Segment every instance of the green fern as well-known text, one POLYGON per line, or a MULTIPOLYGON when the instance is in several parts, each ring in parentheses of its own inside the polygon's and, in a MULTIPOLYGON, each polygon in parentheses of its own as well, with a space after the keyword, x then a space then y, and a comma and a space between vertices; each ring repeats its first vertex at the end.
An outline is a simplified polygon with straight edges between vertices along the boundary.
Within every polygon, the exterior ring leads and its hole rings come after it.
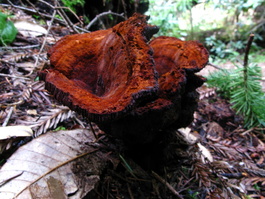
POLYGON ((209 76, 207 82, 209 86, 216 87, 226 98, 230 99, 231 105, 232 103, 232 108, 236 110, 236 113, 242 115, 244 118, 244 123, 246 128, 250 128, 258 126, 265 126, 265 112, 264 114, 265 106, 265 97, 260 83, 261 77, 261 71, 257 64, 249 64, 248 67, 239 66, 235 69, 231 70, 221 70, 214 73, 209 76))

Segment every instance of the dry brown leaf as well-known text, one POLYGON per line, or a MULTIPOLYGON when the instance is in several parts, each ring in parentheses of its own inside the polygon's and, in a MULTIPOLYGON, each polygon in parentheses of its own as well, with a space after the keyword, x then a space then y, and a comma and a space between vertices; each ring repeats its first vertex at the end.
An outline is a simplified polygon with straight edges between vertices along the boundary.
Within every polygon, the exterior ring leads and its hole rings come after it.
POLYGON ((106 163, 110 158, 106 155, 88 144, 94 141, 93 133, 89 130, 81 129, 75 129, 77 130, 65 131, 51 132, 41 136, 33 140, 27 144, 19 148, 7 161, 3 166, 0 171, 0 198, 10 199, 13 198, 25 198, 29 199, 42 198, 81 198, 91 191, 99 180, 101 172, 105 167, 106 163))
POLYGON ((218 123, 214 122, 208 122, 207 125, 207 129, 206 127, 207 134, 206 138, 209 139, 214 142, 218 142, 222 139, 224 135, 224 131, 223 129, 218 123))
POLYGON ((11 147, 13 142, 25 137, 29 137, 33 136, 33 132, 31 128, 27 126, 8 126, 4 127, 0 127, 0 154, 1 154, 6 150, 7 150, 11 147))
POLYGON ((27 126, 8 126, 6 127, 0 127, 0 140, 3 140, 8 139, 12 137, 24 137, 33 136, 33 132, 31 128, 27 126))
POLYGON ((28 21, 16 21, 14 24, 17 29, 18 29, 19 33, 20 33, 25 37, 34 37, 41 36, 47 34, 47 30, 41 26, 37 24, 32 23, 28 21))
POLYGON ((196 90, 199 92, 200 96, 199 100, 201 100, 205 98, 208 98, 212 96, 216 95, 216 88, 210 88, 205 85, 202 86, 196 90))
POLYGON ((198 155, 201 159, 203 163, 209 162, 213 162, 213 156, 212 156, 210 151, 204 146, 200 143, 197 144, 197 145, 199 149, 199 151, 198 155))

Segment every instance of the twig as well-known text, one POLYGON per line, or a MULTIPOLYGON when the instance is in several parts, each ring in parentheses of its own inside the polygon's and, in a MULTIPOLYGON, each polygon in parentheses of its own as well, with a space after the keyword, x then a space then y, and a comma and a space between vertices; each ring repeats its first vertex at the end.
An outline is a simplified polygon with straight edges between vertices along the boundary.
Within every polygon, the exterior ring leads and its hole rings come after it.
MULTIPOLYGON (((43 17, 49 19, 49 20, 52 19, 52 16, 39 12, 34 11, 36 10, 30 9, 22 6, 18 6, 13 4, 12 3, 11 1, 9 6, 9 4, 0 4, 0 6, 5 7, 10 7, 10 5, 14 8, 19 9, 31 14, 39 15, 39 14, 43 17)), ((68 26, 67 22, 61 19, 55 17, 54 20, 55 21, 61 24, 61 25, 68 26)), ((74 25, 72 26, 75 28, 83 32, 89 32, 89 31, 78 26, 74 25)))
POLYGON ((97 15, 97 16, 85 27, 88 31, 94 23, 102 17, 110 14, 121 17, 121 18, 125 19, 125 17, 124 17, 122 12, 121 14, 115 13, 113 12, 109 10, 110 11, 104 12, 102 13, 97 15))
POLYGON ((28 188, 41 179, 54 171, 63 166, 67 164, 80 158, 93 153, 98 151, 100 149, 94 149, 94 150, 84 153, 78 156, 72 158, 61 163, 55 167, 51 169, 37 178, 37 179, 34 180, 28 185, 24 188, 18 193, 16 194, 15 198, 17 197, 28 188))
POLYGON ((53 21, 57 11, 56 12, 56 8, 53 13, 52 18, 50 22, 50 26, 49 24, 48 29, 43 42, 40 50, 39 51, 39 52, 34 65, 36 67, 39 61, 40 55, 42 51, 43 50, 47 40, 48 35, 50 31, 51 27, 53 23, 53 21))
POLYGON ((98 140, 98 136, 97 136, 93 127, 91 121, 88 121, 89 125, 90 125, 90 129, 91 129, 94 136, 96 140, 98 140))
POLYGON ((129 184, 127 182, 127 187, 130 197, 130 199, 134 199, 134 197, 129 184))
POLYGON ((5 127, 8 123, 10 119, 13 112, 14 108, 12 105, 9 110, 8 114, 4 121, 2 125, 2 127, 5 127))
POLYGON ((212 63, 208 63, 207 65, 211 66, 217 69, 222 70, 222 68, 212 63))
POLYGON ((44 93, 40 91, 39 94, 49 103, 47 104, 52 104, 50 100, 44 93))
MULTIPOLYGON (((61 6, 55 6, 57 7, 53 7, 58 10, 59 15, 65 20, 68 25, 75 33, 79 33, 78 29, 77 31, 76 28, 75 29, 74 25, 68 17, 64 11, 61 6)), ((59 5, 60 5, 58 1, 56 0, 54 1, 59 5)))
MULTIPOLYGON (((85 128, 85 126, 81 120, 74 114, 73 118, 75 118, 73 119, 77 121, 76 122, 80 125, 81 125, 82 128, 85 128)), ((92 127, 91 129, 93 134, 93 132, 94 128, 92 131, 92 127)))
POLYGON ((16 50, 25 49, 36 48, 40 46, 41 45, 37 44, 35 45, 31 45, 16 47, 8 47, 10 46, 6 47, 1 47, 0 49, 7 50, 16 50))
POLYGON ((13 176, 0 182, 0 187, 1 187, 12 180, 22 175, 24 172, 23 171, 21 172, 20 173, 13 176))
POLYGON ((158 180, 162 183, 166 185, 169 190, 176 196, 178 196, 176 197, 180 199, 184 199, 170 184, 164 179, 159 176, 158 174, 153 171, 152 170, 152 175, 158 180))
MULTIPOLYGON (((59 5, 59 2, 56 0, 55 1, 55 6, 52 5, 48 3, 41 0, 39 1, 47 5, 53 9, 54 12, 56 8, 57 9, 59 14, 60 14, 60 15, 66 22, 71 28, 75 33, 79 33, 75 28, 73 24, 65 13, 62 8, 66 8, 71 12, 72 12, 77 19, 80 19, 77 16, 70 8, 66 7, 56 6, 56 4, 59 5)), ((38 11, 33 4, 28 1, 30 0, 26 0, 37 12, 41 17, 41 15, 38 11)), ((55 16, 52 16, 52 20, 54 20, 55 16)))
POLYGON ((43 21, 47 24, 45 25, 48 25, 46 21, 46 20, 43 19, 45 19, 38 10, 33 3, 32 3, 28 0, 26 0, 28 4, 32 6, 33 8, 42 19, 43 20, 45 20, 43 21))
POLYGON ((3 104, 5 105, 0 104, 0 108, 5 107, 13 106, 11 107, 19 105, 24 103, 24 101, 25 100, 21 99, 19 100, 16 102, 15 102, 8 104, 3 104))
POLYGON ((251 128, 247 130, 242 133, 241 134, 241 135, 245 135, 249 133, 255 129, 254 127, 252 128, 251 128))
POLYGON ((247 45, 245 50, 244 63, 243 65, 244 69, 244 79, 245 85, 247 85, 246 83, 248 79, 247 80, 248 76, 247 77, 248 69, 248 57, 250 49, 252 43, 254 38, 254 34, 250 34, 247 45))
MULTIPOLYGON (((59 6, 55 7, 48 3, 48 2, 41 0, 38 1, 40 2, 47 5, 52 8, 55 9, 66 9, 70 11, 83 26, 83 23, 80 19, 76 14, 77 13, 73 12, 73 10, 68 7, 63 7, 59 6)), ((58 1, 57 2, 58 4, 58 1)))
POLYGON ((125 19, 129 18, 127 16, 126 3, 125 4, 124 0, 122 0, 122 2, 124 13, 125 19))
POLYGON ((254 38, 254 34, 250 34, 247 45, 245 51, 244 63, 243 66, 246 67, 247 67, 248 63, 248 57, 250 49, 252 43, 254 38))
MULTIPOLYGON (((0 73, 0 76, 7 77, 16 78, 28 80, 30 79, 22 76, 17 76, 5 74, 0 73)), ((2 60, 1 59, 1 61, 2 61, 2 60)))

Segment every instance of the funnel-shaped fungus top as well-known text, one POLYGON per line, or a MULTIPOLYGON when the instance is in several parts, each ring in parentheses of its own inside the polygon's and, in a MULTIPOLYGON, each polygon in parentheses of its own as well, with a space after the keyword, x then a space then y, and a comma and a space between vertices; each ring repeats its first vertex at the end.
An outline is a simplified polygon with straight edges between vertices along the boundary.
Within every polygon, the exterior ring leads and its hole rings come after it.
POLYGON ((40 73, 40 75, 46 82, 47 89, 60 101, 74 110, 81 113, 93 121, 105 121, 114 119, 128 112, 136 106, 142 99, 146 100, 152 98, 156 95, 158 88, 157 77, 152 56, 152 50, 147 43, 149 36, 158 31, 158 28, 146 24, 146 16, 136 14, 128 20, 121 23, 108 30, 101 30, 90 33, 66 36, 54 45, 49 52, 50 58, 50 68, 40 73))
POLYGON ((66 36, 54 45, 49 52, 50 60, 50 67, 40 72, 40 76, 46 83, 46 87, 54 96, 58 100, 89 119, 95 122, 104 130, 131 141, 142 142, 146 140, 152 141, 152 135, 156 135, 162 129, 173 127, 179 128, 188 125, 191 120, 197 104, 197 94, 195 89, 203 83, 204 79, 195 74, 207 64, 209 55, 206 49, 197 41, 184 41, 171 37, 159 37, 148 43, 153 34, 158 31, 158 27, 147 25, 146 16, 135 13, 131 18, 109 29, 89 33, 66 36))

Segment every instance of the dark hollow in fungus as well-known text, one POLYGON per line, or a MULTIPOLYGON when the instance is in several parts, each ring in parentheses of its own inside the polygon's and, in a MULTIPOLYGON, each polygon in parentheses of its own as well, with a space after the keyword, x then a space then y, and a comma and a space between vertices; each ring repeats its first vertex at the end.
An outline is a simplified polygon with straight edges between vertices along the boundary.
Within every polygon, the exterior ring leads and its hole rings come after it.
POLYGON ((202 85, 205 79, 195 74, 208 63, 208 52, 201 44, 195 41, 184 41, 171 37, 160 36, 148 43, 153 34, 158 31, 158 27, 147 25, 147 16, 135 14, 126 21, 122 22, 110 29, 97 31, 90 33, 66 36, 56 43, 49 51, 50 66, 39 73, 40 78, 45 81, 46 88, 53 94, 56 99, 95 123, 103 130, 123 140, 130 145, 143 144, 155 142, 165 130, 178 128, 187 126, 193 120, 193 114, 196 108, 198 96, 196 88, 202 85))

